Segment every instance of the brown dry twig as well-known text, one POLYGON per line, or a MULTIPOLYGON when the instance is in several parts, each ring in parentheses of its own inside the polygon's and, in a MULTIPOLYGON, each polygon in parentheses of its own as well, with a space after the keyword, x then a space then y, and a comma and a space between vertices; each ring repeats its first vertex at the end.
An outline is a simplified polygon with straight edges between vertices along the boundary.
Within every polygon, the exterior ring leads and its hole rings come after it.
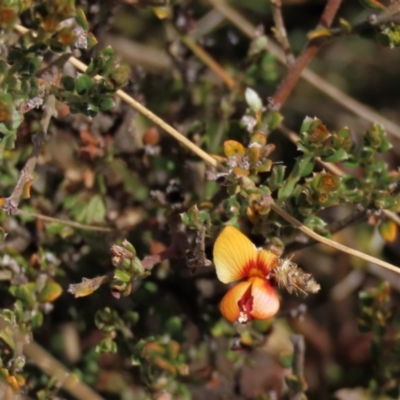
POLYGON ((21 200, 22 196, 29 197, 30 186, 33 180, 33 174, 40 154, 44 145, 51 118, 55 111, 56 101, 54 95, 49 95, 46 99, 43 105, 43 115, 40 124, 39 132, 32 137, 33 147, 32 151, 25 165, 21 171, 16 185, 10 197, 4 199, 3 209, 10 215, 13 215, 17 213, 19 204, 21 200))
POLYGON ((291 389, 289 391, 291 400, 301 400, 303 397, 304 381, 304 372, 305 350, 305 345, 304 336, 300 334, 292 335, 291 334, 290 339, 293 345, 293 354, 292 371, 293 377, 292 379, 296 380, 296 384, 290 385, 291 389), (297 390, 293 389, 296 388, 297 390))
MULTIPOLYGON (((285 102, 299 79, 302 72, 317 52, 321 46, 323 42, 315 41, 310 41, 304 50, 297 59, 285 78, 274 94, 269 100, 270 107, 275 110, 279 110, 285 102)), ((329 28, 332 23, 341 4, 342 0, 328 0, 323 13, 321 17, 317 28, 329 28)))
POLYGON ((107 227, 88 225, 80 223, 73 221, 57 218, 36 213, 30 212, 24 210, 18 209, 15 214, 17 215, 26 216, 41 220, 48 222, 57 223, 76 229, 89 231, 102 232, 106 233, 111 232, 118 229, 112 229, 114 228, 107 227))
POLYGON ((272 8, 272 14, 275 26, 275 28, 273 29, 276 39, 280 44, 285 55, 286 60, 286 64, 289 69, 293 66, 295 62, 295 58, 292 52, 287 33, 282 13, 282 0, 269 0, 272 8))

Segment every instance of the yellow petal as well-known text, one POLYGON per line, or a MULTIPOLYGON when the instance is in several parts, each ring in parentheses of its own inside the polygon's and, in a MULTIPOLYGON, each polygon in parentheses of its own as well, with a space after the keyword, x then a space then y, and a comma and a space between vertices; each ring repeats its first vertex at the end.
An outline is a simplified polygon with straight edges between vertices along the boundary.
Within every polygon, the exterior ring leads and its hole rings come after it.
POLYGON ((228 226, 222 230, 215 243, 213 253, 217 276, 220 281, 224 283, 229 283, 243 278, 247 276, 246 270, 248 270, 248 264, 257 264, 257 250, 253 243, 243 234, 238 230, 232 226, 228 226))
POLYGON ((220 304, 220 311, 224 318, 231 322, 234 322, 238 320, 240 313, 239 305, 238 304, 246 292, 252 284, 252 281, 245 281, 239 283, 229 290, 225 295, 222 300, 220 304))
POLYGON ((279 260, 277 255, 270 251, 266 250, 260 250, 258 254, 258 268, 262 271, 264 278, 268 275, 271 270, 278 266, 279 260))
POLYGON ((253 283, 251 287, 251 294, 253 297, 253 306, 252 310, 250 314, 252 318, 262 320, 270 318, 274 316, 278 312, 280 305, 278 296, 275 290, 271 285, 269 281, 258 278, 253 278, 253 283))

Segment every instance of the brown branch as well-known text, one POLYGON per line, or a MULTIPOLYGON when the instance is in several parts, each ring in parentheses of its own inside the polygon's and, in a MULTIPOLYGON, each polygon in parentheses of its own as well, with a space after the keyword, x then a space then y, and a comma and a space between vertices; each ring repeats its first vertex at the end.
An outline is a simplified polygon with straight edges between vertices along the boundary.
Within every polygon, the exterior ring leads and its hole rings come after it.
MULTIPOLYGON (((270 107, 275 110, 279 110, 283 104, 284 104, 300 77, 302 72, 317 52, 323 43, 319 41, 310 41, 306 48, 298 58, 293 66, 289 71, 287 75, 273 96, 269 99, 270 107)), ((342 0, 329 0, 321 17, 317 28, 328 28, 330 27, 341 4, 342 0)))
POLYGON ((296 380, 296 384, 292 386, 291 391, 290 389, 291 394, 290 398, 293 400, 301 400, 303 397, 305 383, 304 378, 304 372, 305 350, 305 343, 303 335, 297 334, 292 336, 291 334, 290 339, 293 345, 294 350, 293 354, 292 373, 296 380), (296 387, 296 389, 293 388, 296 387))
POLYGON ((283 18, 282 11, 282 4, 281 0, 269 0, 272 8, 272 14, 275 26, 275 28, 273 29, 276 39, 281 46, 283 51, 284 51, 286 62, 287 67, 290 68, 295 64, 295 58, 292 52, 283 18))
POLYGON ((16 185, 10 197, 6 198, 3 205, 3 209, 10 215, 17 214, 19 204, 23 195, 29 198, 29 189, 33 179, 33 174, 40 154, 44 145, 51 118, 54 112, 56 103, 54 95, 49 95, 46 100, 42 108, 43 110, 43 115, 40 124, 39 132, 32 137, 33 147, 32 151, 25 165, 21 171, 16 185))

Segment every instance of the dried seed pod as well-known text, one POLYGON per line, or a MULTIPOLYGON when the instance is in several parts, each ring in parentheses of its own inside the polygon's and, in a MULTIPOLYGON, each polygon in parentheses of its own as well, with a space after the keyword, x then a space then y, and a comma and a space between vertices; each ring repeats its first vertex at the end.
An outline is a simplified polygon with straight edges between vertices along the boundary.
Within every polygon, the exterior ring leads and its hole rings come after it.
POLYGON ((310 293, 317 293, 320 289, 320 285, 316 282, 311 274, 305 272, 289 259, 279 259, 279 265, 270 272, 270 279, 275 281, 279 288, 285 288, 290 294, 294 293, 297 295, 302 294, 306 296, 310 293))

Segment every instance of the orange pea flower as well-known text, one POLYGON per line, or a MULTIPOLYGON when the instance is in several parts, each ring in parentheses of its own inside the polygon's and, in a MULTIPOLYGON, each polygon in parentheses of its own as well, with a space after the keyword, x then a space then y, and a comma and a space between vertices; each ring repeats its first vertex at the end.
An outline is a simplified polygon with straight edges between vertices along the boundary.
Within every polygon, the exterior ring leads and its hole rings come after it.
POLYGON ((273 253, 267 250, 257 248, 247 237, 234 227, 228 226, 222 230, 215 243, 213 254, 218 279, 225 284, 245 279, 237 284, 228 291, 223 298, 220 305, 220 310, 223 316, 231 322, 239 321, 245 323, 255 319, 263 320, 273 316, 279 311, 279 298, 269 279, 270 271, 278 266, 279 258, 273 253))

